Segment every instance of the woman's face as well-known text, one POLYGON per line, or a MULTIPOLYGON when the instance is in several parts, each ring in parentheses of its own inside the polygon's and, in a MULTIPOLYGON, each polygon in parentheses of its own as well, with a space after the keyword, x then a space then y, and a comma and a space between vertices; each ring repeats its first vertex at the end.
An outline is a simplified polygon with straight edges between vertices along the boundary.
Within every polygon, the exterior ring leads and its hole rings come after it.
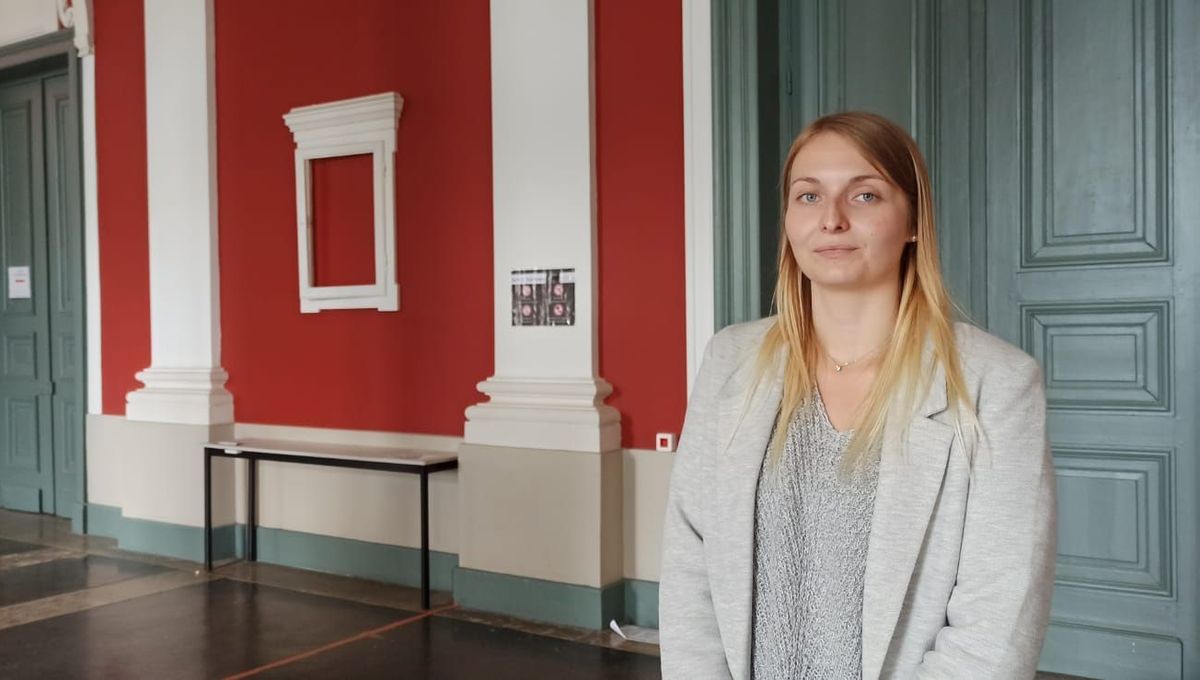
POLYGON ((790 248, 803 274, 810 278, 814 286, 846 290, 864 289, 898 281, 901 257, 907 241, 915 233, 910 224, 910 204, 904 192, 885 179, 849 141, 835 133, 821 133, 808 141, 795 156, 788 175, 788 190, 784 224, 790 248))

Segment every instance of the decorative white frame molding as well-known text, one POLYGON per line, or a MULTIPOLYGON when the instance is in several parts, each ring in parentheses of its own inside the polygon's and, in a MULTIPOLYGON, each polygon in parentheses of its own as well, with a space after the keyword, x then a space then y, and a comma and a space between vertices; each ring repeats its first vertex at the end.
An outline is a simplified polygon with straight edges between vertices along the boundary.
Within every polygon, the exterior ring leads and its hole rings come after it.
POLYGON ((399 291, 396 277, 394 160, 396 131, 403 104, 402 96, 390 92, 346 100, 296 108, 283 116, 296 142, 295 160, 300 298, 301 313, 313 313, 328 309, 373 308, 382 311, 399 311, 399 291), (371 154, 373 162, 373 196, 374 266, 375 280, 373 284, 337 286, 315 286, 312 278, 313 244, 311 205, 312 197, 311 160, 364 154, 371 154))
POLYGON ((684 103, 685 265, 688 394, 690 394, 707 343, 715 333, 713 152, 711 0, 683 0, 683 71, 684 103))
POLYGON ((57 4, 59 21, 64 28, 74 28, 74 44, 81 58, 90 55, 92 51, 91 22, 90 4, 93 0, 58 0, 57 4))

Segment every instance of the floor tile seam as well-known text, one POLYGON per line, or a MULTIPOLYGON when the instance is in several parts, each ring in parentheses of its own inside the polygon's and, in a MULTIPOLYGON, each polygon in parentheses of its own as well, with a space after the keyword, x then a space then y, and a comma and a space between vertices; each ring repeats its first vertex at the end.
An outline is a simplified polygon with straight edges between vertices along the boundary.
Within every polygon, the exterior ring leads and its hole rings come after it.
POLYGON ((16 604, 0 608, 0 630, 11 628, 55 617, 78 613, 104 606, 193 585, 211 579, 177 571, 167 571, 162 573, 129 579, 16 604))
POLYGON ((49 536, 39 533, 34 533, 30 535, 24 535, 19 531, 11 532, 0 529, 0 537, 13 541, 35 545, 41 548, 50 548, 81 551, 87 551, 88 536, 74 534, 63 536, 49 536))
POLYGON ((383 634, 426 618, 430 618, 439 613, 457 607, 456 603, 444 607, 433 609, 396 621, 338 640, 323 645, 237 674, 228 676, 223 680, 240 680, 250 677, 334 650, 357 641, 383 634))
MULTIPOLYGON (((218 569, 213 573, 218 576, 229 580, 276 588, 292 592, 338 600, 343 602, 359 604, 400 611, 410 612, 418 609, 417 605, 406 602, 390 602, 383 598, 375 598, 367 596, 358 596, 341 592, 336 588, 330 588, 310 587, 288 583, 282 580, 266 578, 256 574, 241 574, 234 572, 224 572, 218 569)), ((394 586, 400 588, 406 588, 406 586, 394 586)), ((436 610, 441 611, 442 607, 436 610)))
POLYGON ((72 557, 83 557, 84 553, 56 548, 38 548, 40 549, 5 555, 0 556, 0 572, 31 566, 34 566, 72 557))
POLYGON ((51 549, 68 551, 80 554, 93 555, 123 559, 172 568, 182 571, 191 570, 191 565, 199 565, 187 560, 125 550, 118 546, 98 545, 91 545, 90 537, 86 535, 70 535, 58 540, 49 539, 45 536, 24 537, 19 535, 13 535, 0 530, 0 538, 38 546, 39 549, 51 549))
POLYGON ((495 620, 486 612, 461 609, 457 609, 444 614, 439 613, 437 618, 442 618, 461 621, 477 625, 483 625, 574 643, 646 656, 660 657, 659 646, 653 643, 636 641, 626 641, 638 646, 616 644, 598 637, 608 631, 596 630, 561 630, 557 625, 528 620, 495 620))

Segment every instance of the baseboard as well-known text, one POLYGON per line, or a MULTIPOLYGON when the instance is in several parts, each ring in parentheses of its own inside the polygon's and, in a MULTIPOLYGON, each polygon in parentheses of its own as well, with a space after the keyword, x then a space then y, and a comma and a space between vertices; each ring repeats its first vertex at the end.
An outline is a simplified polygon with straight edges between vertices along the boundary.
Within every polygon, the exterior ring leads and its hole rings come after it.
POLYGON ((642 627, 658 629, 659 624, 658 608, 659 582, 634 579, 624 579, 624 622, 642 627))
MULTIPOLYGON (((89 503, 86 507, 86 527, 89 534, 105 536, 116 539, 119 548, 130 551, 177 558, 198 562, 204 562, 204 528, 152 520, 125 517, 120 507, 89 503)), ((213 555, 216 560, 239 556, 244 534, 244 525, 226 525, 213 528, 213 555)))
MULTIPOLYGON (((257 559, 262 562, 373 580, 420 588, 420 549, 264 527, 259 527, 257 534, 257 559)), ((430 581, 432 590, 452 591, 453 571, 458 566, 458 555, 451 553, 430 550, 430 581)))
MULTIPOLYGON (((456 602, 468 608, 559 624, 599 629, 607 627, 610 620, 653 628, 658 626, 658 582, 627 578, 600 589, 458 567, 458 554, 430 551, 430 586, 435 590, 453 592, 456 602)), ((420 549, 267 527, 258 527, 256 536, 259 562, 416 587, 420 585, 420 549)), ((115 538, 120 549, 203 562, 203 528, 129 517, 118 507, 99 504, 85 505, 87 533, 115 538)), ((245 524, 214 527, 213 550, 214 560, 244 557, 245 524)))
POLYGON ((455 569, 454 582, 454 600, 464 608, 504 614, 537 621, 596 629, 604 629, 612 619, 624 621, 625 583, 621 581, 602 588, 598 588, 464 568, 455 569))
MULTIPOLYGON (((420 549, 259 526, 256 533, 258 545, 258 561, 415 587, 420 585, 420 549)), ((120 508, 96 504, 87 504, 87 533, 115 538, 120 548, 136 552, 167 556, 199 562, 203 561, 203 528, 143 519, 125 517, 120 508)), ((213 560, 244 557, 245 524, 213 527, 213 560)), ((430 551, 430 586, 436 590, 451 591, 453 570, 457 565, 457 554, 430 551)))

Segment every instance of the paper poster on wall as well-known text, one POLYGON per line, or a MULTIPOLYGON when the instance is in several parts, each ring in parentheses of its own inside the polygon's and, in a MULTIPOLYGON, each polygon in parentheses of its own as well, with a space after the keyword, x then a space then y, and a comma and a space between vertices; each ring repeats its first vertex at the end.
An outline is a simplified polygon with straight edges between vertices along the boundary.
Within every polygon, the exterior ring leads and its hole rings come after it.
POLYGON ((512 272, 512 326, 573 326, 575 318, 574 279, 574 269, 522 270, 512 272))
POLYGON ((10 266, 8 269, 8 295, 9 299, 27 299, 31 298, 30 272, 30 267, 26 266, 10 266))

